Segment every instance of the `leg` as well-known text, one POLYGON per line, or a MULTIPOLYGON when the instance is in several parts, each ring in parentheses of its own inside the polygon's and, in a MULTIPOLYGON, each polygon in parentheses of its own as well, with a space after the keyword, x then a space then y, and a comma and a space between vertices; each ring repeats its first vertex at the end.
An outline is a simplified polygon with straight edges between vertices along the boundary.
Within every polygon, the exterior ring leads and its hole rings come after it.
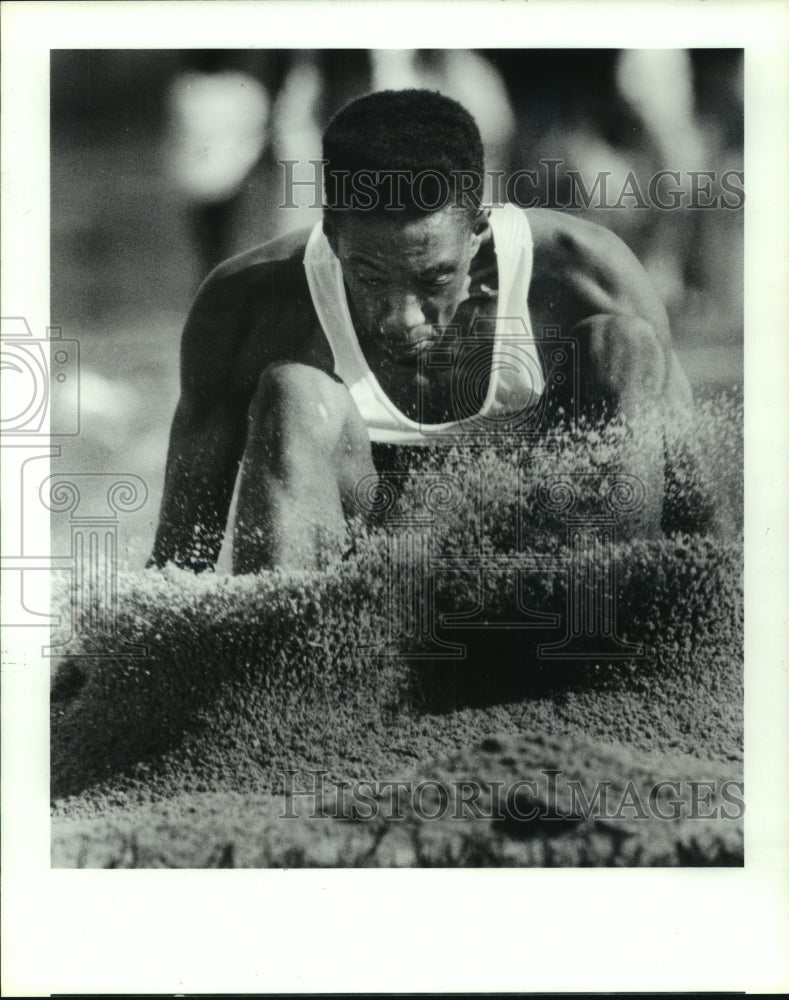
POLYGON ((346 517, 354 511, 353 492, 360 478, 373 472, 368 434, 345 386, 320 370, 301 364, 276 364, 264 370, 250 408, 247 444, 241 476, 233 544, 233 572, 247 573, 277 566, 289 568, 313 568, 342 553, 347 535, 346 517))

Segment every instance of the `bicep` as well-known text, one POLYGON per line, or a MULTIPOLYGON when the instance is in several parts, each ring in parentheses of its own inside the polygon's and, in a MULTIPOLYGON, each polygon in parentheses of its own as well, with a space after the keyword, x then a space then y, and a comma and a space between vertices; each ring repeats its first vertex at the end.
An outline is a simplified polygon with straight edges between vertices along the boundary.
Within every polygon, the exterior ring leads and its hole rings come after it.
POLYGON ((236 289, 227 286, 220 277, 210 276, 200 288, 187 318, 181 341, 180 354, 180 374, 181 398, 186 412, 210 407, 232 388, 237 358, 244 340, 244 321, 241 297, 236 289))
POLYGON ((171 426, 170 453, 173 459, 186 452, 192 460, 201 454, 207 458, 225 456, 225 462, 237 461, 243 448, 249 392, 239 374, 238 358, 244 342, 243 314, 237 290, 224 286, 221 280, 209 278, 200 289, 186 322, 181 342, 180 361, 180 397, 171 426))
POLYGON ((629 323, 632 327, 643 330, 642 349, 634 354, 634 362, 644 376, 648 376, 650 368, 656 377, 654 381, 658 396, 667 404, 684 408, 692 407, 693 399, 689 381, 676 354, 667 311, 651 276, 620 239, 612 234, 612 238, 620 249, 613 254, 613 263, 621 268, 621 280, 625 286, 620 306, 613 311, 628 325, 628 313, 632 318, 629 323))
POLYGON ((587 261, 591 283, 598 293, 598 299, 590 304, 606 306, 600 312, 607 313, 605 325, 616 331, 611 348, 617 356, 615 361, 629 369, 636 381, 645 381, 652 393, 665 400, 685 405, 693 403, 689 383, 675 352, 667 311, 650 275, 626 244, 616 235, 601 227, 595 227, 594 253, 590 250, 587 261))
POLYGON ((672 408, 687 409, 692 407, 692 396, 689 383, 670 342, 659 335, 653 324, 638 315, 600 314, 588 317, 573 328, 570 335, 579 342, 581 398, 586 405, 605 398, 622 405, 637 407, 651 400, 672 408))

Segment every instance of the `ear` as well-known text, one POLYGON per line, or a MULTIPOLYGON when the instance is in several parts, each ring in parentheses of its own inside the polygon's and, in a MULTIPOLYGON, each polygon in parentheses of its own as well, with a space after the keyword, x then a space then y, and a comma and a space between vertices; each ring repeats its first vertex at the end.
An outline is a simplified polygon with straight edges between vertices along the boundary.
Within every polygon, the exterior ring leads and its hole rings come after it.
POLYGON ((472 242, 472 256, 476 255, 483 241, 489 233, 490 227, 490 207, 486 207, 479 210, 472 226, 471 240, 472 242))

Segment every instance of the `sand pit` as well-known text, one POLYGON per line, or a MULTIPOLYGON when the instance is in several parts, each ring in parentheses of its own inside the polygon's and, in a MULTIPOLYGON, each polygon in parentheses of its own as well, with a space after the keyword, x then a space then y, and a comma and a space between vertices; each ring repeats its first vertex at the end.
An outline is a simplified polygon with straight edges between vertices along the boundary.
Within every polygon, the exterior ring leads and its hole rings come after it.
POLYGON ((736 767, 706 763, 677 754, 640 754, 578 738, 519 738, 498 735, 416 771, 394 791, 384 778, 376 788, 364 782, 364 797, 350 785, 336 786, 322 776, 304 775, 290 787, 298 793, 292 796, 223 792, 175 796, 147 806, 106 810, 100 817, 63 819, 54 826, 53 865, 60 867, 276 867, 618 866, 737 865, 742 863, 742 784, 736 767), (298 795, 299 790, 320 788, 320 799, 298 795), (603 799, 593 800, 590 790, 603 786, 603 799))
POLYGON ((642 784, 681 777, 721 783, 740 779, 742 748, 742 675, 741 408, 730 396, 700 406, 697 448, 709 461, 703 478, 680 462, 671 487, 671 516, 691 530, 651 539, 628 537, 626 518, 604 552, 614 609, 589 643, 546 657, 546 647, 557 647, 573 589, 600 578, 601 542, 573 547, 565 512, 545 503, 546 476, 582 476, 581 516, 589 524, 612 489, 611 457, 622 442, 616 433, 586 428, 525 461, 499 448, 451 454, 414 472, 380 530, 358 540, 355 553, 340 566, 308 574, 272 573, 240 578, 175 571, 120 573, 115 634, 83 632, 54 671, 52 689, 53 864, 72 865, 505 864, 729 864, 741 859, 741 826, 736 820, 634 819, 636 833, 628 832, 626 817, 571 823, 569 836, 496 832, 508 826, 494 821, 424 822, 418 816, 396 851, 379 815, 364 822, 280 820, 284 772, 324 771, 327 781, 415 780, 451 774, 458 779, 525 778, 552 766, 587 782, 610 781, 621 789, 633 773, 642 784), (725 517, 710 526, 708 501, 712 482, 725 517), (145 658, 117 658, 125 643, 145 647, 145 658), (414 522, 431 489, 432 523, 414 522), (458 481, 470 492, 461 503, 452 492, 458 481), (486 752, 493 733, 504 750, 486 752))

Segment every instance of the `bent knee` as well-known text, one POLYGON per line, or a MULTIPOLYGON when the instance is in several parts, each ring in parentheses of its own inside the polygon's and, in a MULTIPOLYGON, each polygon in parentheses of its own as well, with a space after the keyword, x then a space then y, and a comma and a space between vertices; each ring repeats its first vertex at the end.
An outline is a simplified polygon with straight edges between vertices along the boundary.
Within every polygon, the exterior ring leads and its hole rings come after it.
POLYGON ((372 470, 369 435, 346 386, 339 380, 309 365, 288 363, 269 366, 261 375, 249 412, 247 450, 281 479, 312 479, 318 471, 330 469, 343 496, 354 487, 358 479, 372 470))
POLYGON ((667 374, 666 352, 651 324, 640 317, 628 316, 604 316, 591 318, 576 326, 576 332, 582 335, 581 357, 583 366, 580 375, 587 399, 619 407, 624 403, 646 403, 658 401, 664 393, 667 374))
POLYGON ((274 443, 310 445, 323 448, 337 444, 347 415, 347 390, 326 373, 308 365, 296 363, 279 363, 267 367, 261 375, 249 411, 250 434, 262 436, 274 443))

